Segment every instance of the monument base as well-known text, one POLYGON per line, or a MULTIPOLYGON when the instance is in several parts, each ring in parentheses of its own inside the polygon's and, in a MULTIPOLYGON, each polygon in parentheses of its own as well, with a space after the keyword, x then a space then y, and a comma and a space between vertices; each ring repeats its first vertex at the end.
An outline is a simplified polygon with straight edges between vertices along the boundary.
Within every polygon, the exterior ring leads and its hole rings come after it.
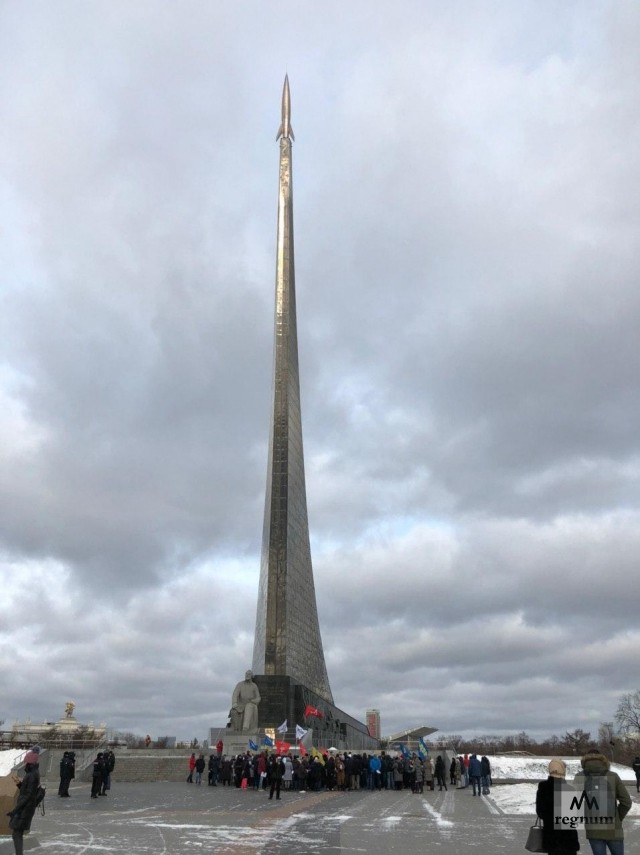
POLYGON ((296 725, 313 730, 313 743, 314 747, 377 751, 380 747, 379 740, 371 736, 365 724, 358 721, 305 686, 286 676, 274 675, 254 675, 253 679, 259 688, 261 699, 258 709, 260 731, 275 730, 286 720, 288 724, 287 734, 275 733, 278 738, 296 745, 296 725), (305 711, 309 706, 320 712, 322 716, 305 716, 305 711))

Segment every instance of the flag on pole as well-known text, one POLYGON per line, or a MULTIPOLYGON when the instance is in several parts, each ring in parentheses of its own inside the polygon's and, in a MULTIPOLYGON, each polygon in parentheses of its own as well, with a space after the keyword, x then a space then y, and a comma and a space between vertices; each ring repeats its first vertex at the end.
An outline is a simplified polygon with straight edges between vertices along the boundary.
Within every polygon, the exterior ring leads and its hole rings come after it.
POLYGON ((291 747, 289 743, 284 741, 276 741, 276 749, 277 753, 282 754, 287 754, 291 747))
POLYGON ((410 752, 406 745, 403 743, 399 743, 399 748, 402 754, 405 758, 410 756, 410 752))
POLYGON ((325 762, 323 755, 314 747, 312 747, 310 752, 312 757, 319 760, 324 766, 325 762))
POLYGON ((273 747, 274 745, 274 741, 269 737, 268 736, 264 736, 262 742, 262 744, 268 747, 273 747))
POLYGON ((323 718, 324 714, 320 710, 316 708, 311 705, 307 705, 304 714, 305 718, 308 717, 312 717, 323 718))
POLYGON ((307 751, 303 744, 300 742, 298 746, 299 753, 302 757, 306 756, 308 752, 307 751))
POLYGON ((277 732, 281 734, 285 734, 287 732, 288 726, 288 722, 286 718, 283 723, 277 728, 277 732))
POLYGON ((300 725, 296 724, 296 740, 301 740, 305 737, 308 732, 308 729, 303 729, 300 725))
POLYGON ((427 744, 424 736, 419 738, 419 744, 422 748, 426 756, 429 752, 429 748, 427 744))
POLYGON ((256 751, 258 750, 258 746, 253 740, 249 740, 248 742, 248 746, 250 750, 256 751))

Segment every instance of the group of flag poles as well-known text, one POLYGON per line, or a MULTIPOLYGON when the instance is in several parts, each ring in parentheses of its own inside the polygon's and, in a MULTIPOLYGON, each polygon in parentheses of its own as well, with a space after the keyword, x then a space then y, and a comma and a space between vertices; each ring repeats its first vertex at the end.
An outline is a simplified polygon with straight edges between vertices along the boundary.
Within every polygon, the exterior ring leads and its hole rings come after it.
MULTIPOLYGON (((296 746, 301 756, 305 756, 308 753, 324 762, 323 754, 317 749, 313 747, 309 750, 303 745, 302 741, 309 731, 298 724, 296 724, 295 732, 296 746)), ((260 744, 267 749, 275 748, 277 754, 287 754, 291 749, 291 744, 283 739, 275 740, 265 734, 260 744)), ((314 716, 322 718, 323 714, 314 707, 307 706, 305 710, 305 717, 314 716)), ((276 730, 283 738, 288 730, 288 720, 286 719, 276 730)), ((252 740, 248 740, 248 748, 253 751, 258 751, 259 747, 257 743, 252 740)))
MULTIPOLYGON (((327 749, 312 747, 308 749, 303 745, 302 741, 309 731, 296 723, 296 747, 301 757, 309 755, 324 764, 327 749)), ((261 745, 268 750, 274 748, 277 754, 288 754, 291 749, 291 744, 284 740, 273 739, 265 734, 261 741, 261 745)), ((423 736, 418 740, 417 751, 418 755, 423 761, 427 758, 430 750, 423 736)), ((412 753, 405 743, 398 743, 393 747, 400 752, 404 758, 411 757, 412 753)), ((315 708, 308 706, 305 710, 305 717, 314 716, 322 718, 322 713, 315 708)), ((275 730, 282 736, 286 735, 288 728, 288 721, 286 720, 275 730)), ((248 748, 253 751, 260 750, 258 744, 252 740, 248 740, 248 748)), ((331 751, 336 749, 328 749, 331 751)))

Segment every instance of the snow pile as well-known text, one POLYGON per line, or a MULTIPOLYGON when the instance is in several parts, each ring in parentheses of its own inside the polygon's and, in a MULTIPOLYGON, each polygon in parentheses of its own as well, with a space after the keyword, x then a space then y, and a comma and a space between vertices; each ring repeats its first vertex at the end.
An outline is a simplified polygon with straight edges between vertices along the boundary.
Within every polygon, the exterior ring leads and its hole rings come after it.
POLYGON ((9 750, 0 751, 0 776, 5 776, 11 773, 14 767, 19 764, 27 752, 25 749, 7 749, 9 750))
MULTIPOLYGON (((528 757, 504 755, 489 756, 493 780, 509 779, 532 780, 539 781, 548 778, 548 764, 551 757, 528 757)), ((567 780, 572 780, 581 769, 580 757, 561 757, 567 766, 567 780)), ((623 781, 635 782, 635 774, 630 767, 613 763, 610 769, 617 773, 623 781)))

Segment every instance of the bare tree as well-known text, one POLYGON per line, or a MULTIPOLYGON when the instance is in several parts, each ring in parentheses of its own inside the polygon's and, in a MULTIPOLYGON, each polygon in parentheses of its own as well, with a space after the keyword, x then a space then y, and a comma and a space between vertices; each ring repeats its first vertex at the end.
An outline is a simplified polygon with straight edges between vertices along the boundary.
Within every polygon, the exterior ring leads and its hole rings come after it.
POLYGON ((463 740, 462 736, 458 734, 453 734, 449 735, 442 735, 438 741, 443 745, 450 747, 453 751, 457 753, 461 744, 462 744, 463 740))
POLYGON ((615 715, 615 719, 621 731, 630 734, 635 733, 640 735, 640 690, 636 690, 635 692, 626 694, 621 697, 615 715))
POLYGON ((591 742, 591 736, 590 732, 586 732, 579 728, 571 732, 567 732, 563 739, 563 743, 569 751, 575 754, 583 754, 588 748, 591 742))

